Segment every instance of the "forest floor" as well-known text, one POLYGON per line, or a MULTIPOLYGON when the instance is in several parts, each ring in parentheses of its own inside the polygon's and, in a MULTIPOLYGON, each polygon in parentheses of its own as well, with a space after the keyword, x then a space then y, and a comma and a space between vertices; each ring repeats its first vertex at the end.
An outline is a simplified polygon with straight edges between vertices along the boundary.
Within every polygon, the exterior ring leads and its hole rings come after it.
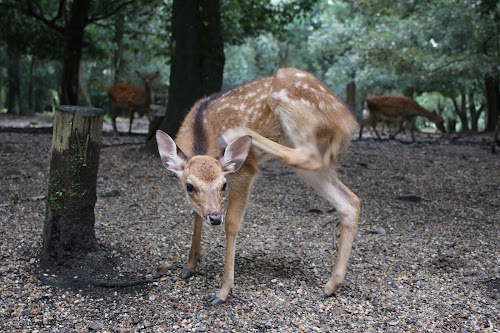
POLYGON ((235 270, 235 288, 225 304, 213 306, 206 301, 219 289, 223 269, 224 227, 204 228, 203 253, 197 275, 187 280, 179 278, 189 250, 193 218, 177 180, 162 167, 159 159, 142 150, 144 136, 103 136, 97 185, 96 234, 102 251, 111 257, 114 267, 102 267, 109 273, 100 277, 112 281, 159 278, 150 283, 128 287, 56 286, 42 283, 57 277, 39 269, 38 262, 45 213, 51 134, 0 132, 0 331, 5 332, 398 332, 493 332, 499 331, 500 245, 500 156, 489 153, 489 136, 440 138, 432 135, 417 135, 417 143, 368 139, 353 141, 341 164, 340 177, 362 200, 362 214, 345 282, 333 296, 324 300, 317 298, 332 271, 338 216, 329 203, 299 181, 293 172, 275 160, 267 162, 254 186, 247 212, 238 237, 235 270))

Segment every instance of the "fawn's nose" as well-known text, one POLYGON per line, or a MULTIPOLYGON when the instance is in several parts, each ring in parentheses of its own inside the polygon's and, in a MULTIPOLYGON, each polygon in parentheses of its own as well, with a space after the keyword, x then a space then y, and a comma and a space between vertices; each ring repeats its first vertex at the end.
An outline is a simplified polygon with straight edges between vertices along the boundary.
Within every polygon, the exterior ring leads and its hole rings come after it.
POLYGON ((222 222, 222 215, 220 214, 209 214, 209 218, 211 225, 220 225, 222 222))

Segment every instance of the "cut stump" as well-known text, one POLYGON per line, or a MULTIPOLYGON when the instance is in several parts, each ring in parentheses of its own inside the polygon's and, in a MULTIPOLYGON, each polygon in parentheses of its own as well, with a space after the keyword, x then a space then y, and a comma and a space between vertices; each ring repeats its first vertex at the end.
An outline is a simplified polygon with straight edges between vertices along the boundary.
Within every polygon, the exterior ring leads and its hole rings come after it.
POLYGON ((42 268, 73 266, 76 258, 84 258, 88 253, 97 250, 97 242, 94 228, 95 224, 94 208, 96 201, 96 188, 103 119, 103 110, 95 108, 72 106, 58 106, 55 113, 48 184, 48 189, 43 237, 43 246, 40 258, 40 263, 42 268))

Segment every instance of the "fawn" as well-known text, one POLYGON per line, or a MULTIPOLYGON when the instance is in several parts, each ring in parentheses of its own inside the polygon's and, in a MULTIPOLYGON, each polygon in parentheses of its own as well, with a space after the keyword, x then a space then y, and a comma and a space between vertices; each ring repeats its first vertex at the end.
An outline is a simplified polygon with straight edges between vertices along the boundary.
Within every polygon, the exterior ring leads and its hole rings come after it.
POLYGON ((136 70, 137 75, 144 81, 144 88, 121 83, 117 83, 110 87, 107 91, 111 106, 110 115, 115 134, 119 134, 116 125, 116 117, 121 114, 129 115, 129 129, 128 133, 130 135, 135 113, 137 112, 140 118, 146 114, 150 121, 150 105, 154 103, 154 98, 152 90, 152 83, 159 75, 159 71, 151 73, 142 73, 136 70))
POLYGON ((340 157, 346 150, 353 132, 358 126, 355 118, 344 104, 326 87, 311 74, 294 68, 282 68, 272 77, 262 78, 239 86, 227 92, 213 95, 200 100, 191 109, 180 128, 175 141, 164 132, 158 130, 156 135, 160 156, 164 167, 176 174, 185 190, 187 199, 195 214, 194 228, 188 262, 182 274, 182 278, 190 278, 196 271, 196 267, 201 255, 200 242, 203 224, 214 226, 225 223, 226 244, 224 269, 221 288, 209 302, 216 304, 225 302, 234 284, 234 268, 236 236, 245 211, 251 185, 258 172, 260 163, 274 156, 282 160, 285 164, 294 168, 298 176, 334 205, 341 217, 339 247, 333 272, 321 295, 325 297, 332 295, 339 285, 343 282, 360 214, 360 200, 339 180, 335 167, 340 157), (220 203, 227 185, 228 193, 228 207, 224 218, 220 203))
POLYGON ((371 97, 364 102, 364 109, 363 111, 364 119, 361 123, 359 134, 359 140, 362 136, 363 126, 368 125, 373 129, 378 139, 382 139, 376 129, 377 123, 394 123, 398 124, 399 128, 396 133, 392 134, 390 138, 394 138, 407 126, 411 126, 411 131, 412 141, 415 142, 413 121, 416 116, 421 116, 433 121, 441 132, 445 133, 444 120, 439 114, 429 111, 424 108, 411 98, 406 96, 385 96, 384 95, 371 97))

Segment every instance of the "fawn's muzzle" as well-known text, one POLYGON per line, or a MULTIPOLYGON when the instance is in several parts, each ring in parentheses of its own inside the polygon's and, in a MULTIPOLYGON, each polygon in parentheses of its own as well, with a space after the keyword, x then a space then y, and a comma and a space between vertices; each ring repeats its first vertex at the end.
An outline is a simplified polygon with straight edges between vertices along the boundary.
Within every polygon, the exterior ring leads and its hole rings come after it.
POLYGON ((222 222, 222 215, 220 214, 209 214, 209 220, 212 226, 213 225, 220 225, 222 222))

